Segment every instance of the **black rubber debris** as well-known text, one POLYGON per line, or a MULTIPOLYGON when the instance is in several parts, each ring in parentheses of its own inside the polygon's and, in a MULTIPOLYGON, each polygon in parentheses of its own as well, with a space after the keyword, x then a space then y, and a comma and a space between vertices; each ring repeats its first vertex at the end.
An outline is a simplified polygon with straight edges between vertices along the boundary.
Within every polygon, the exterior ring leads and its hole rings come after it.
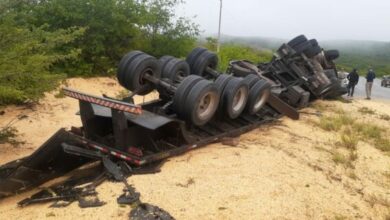
POLYGON ((146 203, 142 203, 132 210, 129 215, 129 219, 132 220, 172 220, 174 219, 169 213, 162 209, 156 206, 151 205, 146 203))

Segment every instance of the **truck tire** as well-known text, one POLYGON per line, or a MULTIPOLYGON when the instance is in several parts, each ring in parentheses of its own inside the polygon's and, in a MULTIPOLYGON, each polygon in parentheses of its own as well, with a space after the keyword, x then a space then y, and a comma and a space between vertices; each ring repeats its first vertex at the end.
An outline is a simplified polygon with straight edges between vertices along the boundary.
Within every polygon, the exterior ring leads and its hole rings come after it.
POLYGON ((173 59, 175 59, 175 57, 167 55, 162 57, 159 59, 162 75, 161 73, 162 78, 167 78, 165 77, 164 76, 164 70, 166 66, 169 62, 170 61, 173 59))
POLYGON ((224 89, 221 95, 221 99, 223 99, 221 108, 229 118, 234 119, 240 116, 240 115, 244 110, 246 106, 248 98, 249 88, 247 84, 244 83, 242 79, 238 78, 232 78, 227 84, 224 89))
POLYGON ((271 85, 265 80, 260 80, 255 83, 255 84, 249 91, 248 100, 245 111, 246 110, 250 115, 256 114, 266 103, 270 94, 270 89, 271 85))
POLYGON ((139 51, 131 51, 123 57, 118 65, 117 76, 118 81, 124 88, 125 86, 125 77, 126 73, 125 72, 128 65, 134 59, 138 56, 145 53, 139 51))
POLYGON ((308 58, 312 58, 318 54, 322 51, 322 49, 319 45, 316 39, 313 39, 309 40, 309 42, 311 46, 311 47, 303 51, 303 52, 308 58))
POLYGON ((126 69, 125 82, 125 88, 131 91, 138 91, 142 87, 146 88, 136 94, 141 95, 145 95, 153 91, 154 87, 151 83, 143 79, 144 74, 149 74, 157 78, 160 78, 161 72, 159 61, 155 58, 147 54, 143 54, 138 56, 129 63, 126 69), (149 84, 150 86, 145 86, 149 84))
POLYGON ((310 45, 309 41, 305 41, 305 42, 299 44, 293 47, 293 48, 297 54, 301 54, 304 51, 310 48, 311 47, 311 43, 310 45))
POLYGON ((214 116, 218 108, 220 98, 218 90, 214 83, 208 80, 202 79, 204 80, 199 81, 193 86, 183 102, 184 106, 184 110, 181 115, 183 115, 186 120, 187 121, 197 126, 201 126, 209 122, 214 116))
POLYGON ((251 74, 249 75, 244 78, 243 79, 244 83, 247 84, 249 89, 251 89, 257 82, 261 80, 261 78, 257 75, 251 74))
POLYGON ((209 51, 205 51, 202 53, 194 60, 192 68, 191 68, 193 72, 190 73, 192 74, 202 76, 204 77, 207 76, 206 69, 208 67, 215 70, 217 68, 218 62, 218 57, 216 54, 209 51))
POLYGON ((189 65, 190 67, 191 73, 192 75, 193 70, 194 62, 198 57, 199 55, 205 51, 208 51, 206 50, 208 49, 199 47, 194 49, 190 52, 191 53, 187 55, 186 61, 189 65))
POLYGON ((304 51, 304 53, 308 58, 312 58, 320 53, 321 53, 322 50, 323 49, 318 46, 313 46, 315 47, 312 47, 304 51))
POLYGON ((293 48, 298 45, 302 43, 307 42, 308 40, 305 35, 300 35, 296 37, 289 41, 287 44, 288 45, 293 48))
POLYGON ((314 47, 315 46, 319 46, 318 41, 316 39, 313 39, 309 40, 309 43, 314 47))
POLYGON ((187 62, 186 61, 174 58, 175 59, 171 59, 165 66, 165 67, 162 71, 162 77, 170 79, 173 82, 179 82, 183 80, 186 76, 190 75, 190 68, 187 62))
POLYGON ((221 74, 215 81, 215 83, 220 94, 222 94, 223 91, 228 82, 233 78, 233 76, 225 74, 221 74))
POLYGON ((182 112, 183 112, 184 105, 184 101, 190 91, 195 84, 203 79, 202 77, 194 75, 189 75, 191 76, 186 77, 179 85, 173 97, 172 109, 178 114, 182 112))
POLYGON ((337 50, 326 50, 325 52, 324 50, 325 57, 328 61, 332 61, 337 59, 340 55, 339 51, 337 50))

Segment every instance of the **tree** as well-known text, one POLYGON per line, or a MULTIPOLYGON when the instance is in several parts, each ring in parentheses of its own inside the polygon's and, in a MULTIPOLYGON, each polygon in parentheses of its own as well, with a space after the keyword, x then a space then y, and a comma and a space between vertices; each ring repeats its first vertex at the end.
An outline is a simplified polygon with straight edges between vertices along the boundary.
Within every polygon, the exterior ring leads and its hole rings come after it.
POLYGON ((125 53, 134 49, 143 50, 153 55, 160 56, 166 54, 177 55, 181 56, 188 51, 195 41, 198 33, 197 27, 189 21, 183 18, 174 21, 174 6, 181 2, 177 0, 145 0, 141 1, 131 0, 45 0, 33 5, 30 19, 33 26, 39 26, 48 24, 48 30, 53 31, 59 29, 64 29, 74 27, 82 27, 86 29, 84 36, 80 40, 73 42, 72 47, 82 49, 80 62, 75 64, 73 69, 66 66, 72 72, 68 71, 69 74, 84 74, 75 69, 82 67, 81 69, 86 75, 101 74, 105 74, 115 71, 116 64, 125 53))
POLYGON ((27 29, 16 25, 12 16, 0 18, 0 105, 11 104, 20 104, 28 100, 36 101, 45 92, 55 88, 59 79, 64 78, 64 74, 53 70, 54 66, 60 62, 67 62, 77 59, 80 53, 79 49, 72 49, 65 51, 59 48, 74 41, 83 34, 84 30, 79 28, 62 29, 52 32, 44 31, 45 27, 27 29))
POLYGON ((124 54, 131 50, 142 50, 158 57, 167 54, 180 57, 185 56, 194 46, 199 31, 197 26, 187 19, 175 17, 174 7, 182 2, 178 0, 37 0, 0 0, 0 105, 12 103, 21 103, 27 100, 37 100, 46 91, 55 88, 59 79, 69 76, 75 76, 82 75, 87 76, 111 74, 116 71, 116 65, 124 54))
POLYGON ((184 17, 180 17, 174 21, 175 16, 174 7, 182 2, 179 0, 146 0, 141 8, 141 12, 142 16, 140 21, 142 33, 142 38, 144 39, 143 50, 158 57, 168 54, 177 57, 184 57, 194 46, 199 34, 199 27, 184 17))

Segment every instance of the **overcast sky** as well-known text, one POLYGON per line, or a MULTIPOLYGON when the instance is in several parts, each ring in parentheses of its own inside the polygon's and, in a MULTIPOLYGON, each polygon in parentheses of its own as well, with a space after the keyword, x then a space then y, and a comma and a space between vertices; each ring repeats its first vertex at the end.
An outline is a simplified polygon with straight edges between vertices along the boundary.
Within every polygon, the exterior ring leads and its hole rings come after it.
MULTIPOLYGON (((303 33, 310 37, 322 40, 344 39, 363 40, 390 41, 390 0, 223 0, 222 29, 223 34, 239 36, 255 36, 284 38, 290 38, 303 33)), ((185 0, 186 3, 178 7, 177 14, 191 18, 195 22, 200 25, 204 35, 217 33, 218 27, 219 6, 220 0, 185 0)))

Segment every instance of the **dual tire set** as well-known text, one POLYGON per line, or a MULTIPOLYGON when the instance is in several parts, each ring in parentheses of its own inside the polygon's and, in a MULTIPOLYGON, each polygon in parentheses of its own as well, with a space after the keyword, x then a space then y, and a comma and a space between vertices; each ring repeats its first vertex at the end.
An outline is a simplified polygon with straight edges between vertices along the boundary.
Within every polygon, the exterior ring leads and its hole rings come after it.
MULTIPOLYGON (((308 40, 305 35, 299 35, 293 39, 288 42, 287 45, 294 49, 296 53, 300 54, 301 53, 305 54, 308 58, 312 58, 322 52, 322 48, 319 45, 317 40, 315 39, 308 40)), ((337 50, 326 50, 325 49, 324 54, 327 60, 332 61, 338 58, 339 56, 339 51, 337 50)))
POLYGON ((163 56, 158 60, 151 56, 140 51, 133 51, 125 55, 120 62, 118 66, 117 78, 120 84, 127 89, 138 95, 146 95, 156 89, 162 94, 170 99, 166 101, 171 102, 170 109, 174 111, 179 118, 197 126, 202 126, 209 122, 212 118, 217 117, 223 118, 226 117, 233 119, 237 118, 244 112, 251 115, 255 114, 263 107, 267 100, 270 93, 270 84, 266 81, 255 75, 249 75, 244 78, 231 76, 226 74, 215 74, 215 70, 218 64, 218 57, 213 53, 203 48, 196 48, 187 56, 186 60, 181 60, 171 56, 163 56), (208 70, 212 70, 214 75, 209 73, 208 70))

